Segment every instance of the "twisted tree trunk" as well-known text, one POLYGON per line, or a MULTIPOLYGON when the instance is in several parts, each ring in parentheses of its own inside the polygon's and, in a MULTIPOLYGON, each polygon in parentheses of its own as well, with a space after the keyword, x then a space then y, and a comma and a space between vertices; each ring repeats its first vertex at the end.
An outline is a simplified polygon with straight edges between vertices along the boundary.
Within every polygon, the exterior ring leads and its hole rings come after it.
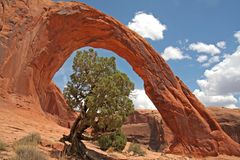
POLYGON ((92 159, 86 154, 86 147, 82 141, 83 140, 82 137, 83 132, 89 127, 88 121, 86 121, 86 112, 80 112, 79 116, 77 118, 74 123, 72 127, 71 126, 70 134, 66 136, 67 135, 63 135, 63 137, 59 140, 61 141, 64 143, 65 143, 66 150, 65 150, 67 155, 71 156, 75 156, 84 160, 88 160, 92 159), (65 142, 67 141, 71 143, 70 145, 67 145, 65 142))

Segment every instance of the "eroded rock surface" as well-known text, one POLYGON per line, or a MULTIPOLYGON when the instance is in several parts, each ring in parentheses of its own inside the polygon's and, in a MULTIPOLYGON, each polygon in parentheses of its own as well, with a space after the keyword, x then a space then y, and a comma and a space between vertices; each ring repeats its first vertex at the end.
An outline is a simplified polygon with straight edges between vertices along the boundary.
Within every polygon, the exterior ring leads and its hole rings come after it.
POLYGON ((174 134, 174 142, 170 144, 169 151, 173 153, 186 154, 191 154, 197 156, 205 156, 210 155, 215 156, 219 154, 240 155, 240 146, 224 133, 219 125, 206 110, 204 106, 200 103, 183 82, 175 76, 167 64, 155 50, 141 37, 113 18, 91 7, 79 2, 52 2, 48 0, 0 0, 0 17, 1 21, 0 40, 0 92, 1 100, 7 101, 16 102, 20 99, 27 99, 35 108, 36 112, 42 113, 42 112, 54 114, 67 122, 75 117, 72 113, 68 111, 63 97, 52 82, 53 76, 75 49, 87 46, 111 50, 129 62, 135 71, 144 81, 144 86, 147 94, 156 106, 166 123, 174 134))
MULTIPOLYGON (((163 120, 161 116, 157 110, 135 110, 134 114, 130 115, 125 123, 122 128, 123 132, 127 135, 129 141, 147 145, 153 150, 157 151, 161 151, 170 144, 174 139, 174 135, 163 120)), ((217 121, 226 133, 234 140, 238 143, 240 143, 240 109, 230 109, 219 107, 208 107, 207 109, 209 112, 217 121)))
POLYGON ((168 146, 173 139, 173 134, 169 128, 166 125, 161 116, 157 110, 135 110, 133 114, 129 116, 127 120, 123 126, 122 127, 122 131, 127 135, 128 141, 133 142, 135 142, 149 146, 151 150, 158 151, 163 151, 164 148, 168 146))
POLYGON ((231 109, 215 107, 209 107, 208 110, 211 115, 215 118, 225 132, 234 140, 240 144, 240 109, 231 109))

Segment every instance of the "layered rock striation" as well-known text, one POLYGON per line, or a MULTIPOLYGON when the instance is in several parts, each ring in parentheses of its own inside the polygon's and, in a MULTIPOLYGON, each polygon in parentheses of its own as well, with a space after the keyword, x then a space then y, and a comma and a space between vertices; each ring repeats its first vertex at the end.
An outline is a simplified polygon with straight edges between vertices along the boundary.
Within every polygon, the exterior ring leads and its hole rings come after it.
MULTIPOLYGON (((133 114, 129 116, 126 122, 122 127, 122 131, 127 135, 128 140, 132 142, 136 142, 141 144, 148 145, 150 149, 157 151, 161 151, 166 150, 169 144, 171 144, 174 139, 174 135, 168 127, 157 110, 135 110, 133 114)), ((217 121, 226 133, 234 140, 238 143, 240 143, 240 109, 230 109, 219 107, 208 107, 207 109, 209 112, 217 121)))
POLYGON ((169 151, 173 153, 184 154, 189 154, 197 156, 215 156, 219 154, 240 155, 240 146, 235 142, 224 132, 216 121, 206 110, 203 104, 196 98, 182 81, 175 76, 167 64, 163 59, 152 47, 147 41, 118 21, 111 17, 91 7, 79 2, 52 2, 48 0, 0 0, 0 90, 1 101, 16 101, 16 97, 19 99, 28 99, 35 107, 36 112, 54 114, 62 119, 68 120, 74 118, 74 115, 68 111, 64 98, 52 81, 53 76, 75 49, 87 46, 111 50, 129 62, 133 69, 144 81, 144 86, 147 94, 157 108, 165 122, 174 134, 174 142, 170 144, 169 151))

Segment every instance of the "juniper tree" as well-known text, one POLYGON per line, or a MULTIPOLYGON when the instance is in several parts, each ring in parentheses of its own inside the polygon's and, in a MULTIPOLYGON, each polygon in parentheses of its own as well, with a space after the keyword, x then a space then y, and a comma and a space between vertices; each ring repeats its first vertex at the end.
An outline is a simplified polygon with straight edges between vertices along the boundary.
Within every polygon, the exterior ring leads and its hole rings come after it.
POLYGON ((95 133, 101 135, 107 132, 113 132, 119 130, 125 120, 129 114, 133 112, 133 104, 129 97, 130 92, 134 89, 134 84, 130 80, 126 74, 119 71, 116 67, 115 57, 106 58, 108 57, 99 57, 93 49, 89 49, 88 51, 78 51, 73 61, 73 73, 70 77, 70 81, 66 84, 68 85, 64 88, 63 94, 70 108, 74 110, 79 111, 79 115, 72 127, 69 135, 64 137, 64 139, 70 141, 72 144, 72 151, 77 150, 75 143, 83 138, 82 134, 87 127, 92 127, 95 133))

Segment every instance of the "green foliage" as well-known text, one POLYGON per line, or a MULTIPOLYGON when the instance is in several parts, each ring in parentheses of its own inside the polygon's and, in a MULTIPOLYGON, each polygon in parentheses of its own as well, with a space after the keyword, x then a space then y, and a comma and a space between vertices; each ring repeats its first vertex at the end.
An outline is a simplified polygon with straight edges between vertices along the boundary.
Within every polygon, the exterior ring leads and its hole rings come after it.
POLYGON ((7 145, 2 141, 0 139, 0 151, 2 151, 6 150, 7 145))
POLYGON ((136 143, 131 143, 129 147, 128 152, 133 152, 135 156, 136 155, 143 156, 146 154, 145 151, 143 151, 140 145, 136 143))
POLYGON ((74 59, 72 69, 73 67, 73 73, 70 77, 70 81, 68 82, 66 87, 63 92, 66 100, 68 104, 72 109, 77 110, 86 114, 85 119, 90 126, 97 132, 102 132, 113 131, 119 129, 129 114, 133 112, 133 104, 129 97, 130 92, 134 89, 134 85, 129 79, 126 74, 120 72, 116 68, 115 58, 113 57, 108 58, 104 57, 98 57, 96 52, 92 49, 89 49, 89 51, 78 51, 74 59))
POLYGON ((38 133, 32 133, 20 139, 13 144, 14 148, 17 148, 19 146, 35 146, 40 143, 41 139, 40 134, 38 133))
POLYGON ((106 150, 111 147, 115 150, 118 151, 122 151, 124 148, 127 142, 126 136, 121 132, 119 131, 117 131, 115 132, 110 135, 103 135, 99 137, 98 142, 98 143, 100 147, 100 149, 105 150, 106 150))
POLYGON ((109 135, 103 135, 99 137, 98 140, 98 144, 100 147, 100 149, 105 151, 106 150, 110 147, 112 146, 112 141, 109 135))
POLYGON ((73 61, 73 67, 72 65, 73 73, 70 77, 71 81, 67 82, 67 86, 64 90, 64 95, 67 101, 67 102, 72 109, 80 109, 82 100, 86 99, 87 96, 90 92, 94 86, 101 78, 111 74, 113 74, 116 69, 115 59, 113 58, 108 58, 98 57, 96 51, 95 53, 93 49, 88 50, 90 51, 78 51, 73 61))
POLYGON ((47 160, 46 155, 38 150, 36 149, 38 148, 31 146, 33 145, 21 145, 15 148, 15 150, 16 156, 12 159, 15 160, 47 160))
POLYGON ((122 132, 118 131, 117 133, 116 131, 112 137, 113 141, 112 146, 115 150, 120 151, 122 151, 124 148, 127 142, 127 138, 126 137, 122 132))

